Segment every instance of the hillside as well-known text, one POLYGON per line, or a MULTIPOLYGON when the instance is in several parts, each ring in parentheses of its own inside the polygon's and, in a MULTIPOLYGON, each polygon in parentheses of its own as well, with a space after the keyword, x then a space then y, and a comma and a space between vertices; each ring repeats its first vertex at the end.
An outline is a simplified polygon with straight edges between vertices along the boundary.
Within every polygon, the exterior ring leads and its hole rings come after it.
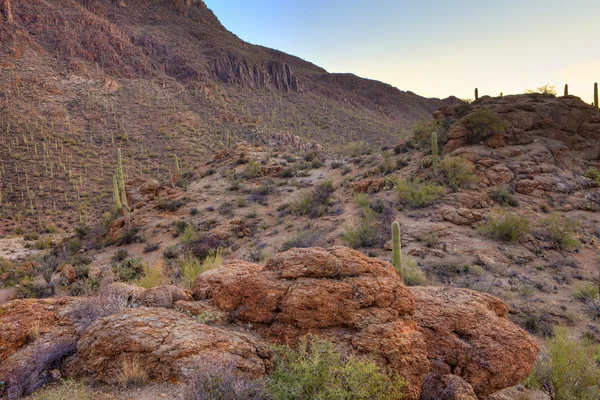
MULTIPOLYGON (((575 97, 530 94, 492 98, 485 96, 472 103, 443 107, 435 112, 433 121, 416 129, 410 139, 382 152, 362 148, 361 154, 328 156, 319 152, 291 150, 286 146, 239 144, 215 155, 199 168, 184 190, 141 178, 129 180, 126 193, 135 211, 124 217, 114 213, 93 229, 79 229, 75 237, 52 236, 61 266, 54 274, 58 298, 7 303, 4 320, 35 318, 39 308, 53 310, 45 324, 46 340, 66 336, 78 342, 76 356, 67 362, 66 376, 88 377, 112 384, 118 371, 114 351, 136 345, 152 376, 181 376, 191 359, 179 359, 182 348, 196 357, 206 357, 206 350, 168 338, 161 364, 155 364, 152 347, 138 336, 144 331, 159 336, 176 323, 185 338, 196 338, 249 335, 249 349, 218 354, 226 360, 244 353, 243 368, 261 375, 266 363, 261 340, 290 343, 307 332, 334 338, 339 345, 373 355, 408 381, 408 398, 435 399, 547 399, 543 394, 515 386, 528 375, 536 355, 555 325, 563 325, 588 341, 599 342, 597 282, 600 247, 600 122, 593 108, 575 97), (123 312, 100 319, 87 334, 73 333, 69 327, 83 322, 64 317, 87 302, 101 302, 112 289, 129 299, 123 312), (384 260, 391 260, 391 221, 400 221, 404 280, 410 289, 398 285, 396 274, 384 260), (430 138, 436 132, 441 159, 435 171, 430 138), (193 265, 204 273, 197 276, 185 271, 193 265), (425 345, 407 321, 413 319, 425 345)), ((26 256, 6 254, 16 267, 4 266, 4 298, 49 296, 49 289, 26 256)), ((28 361, 28 347, 6 338, 7 366, 28 361)), ((17 338, 27 334, 25 322, 13 326, 17 338)), ((175 390, 168 386, 146 392, 175 390)))
POLYGON ((218 150, 245 141, 256 144, 287 142, 297 147, 316 142, 330 150, 340 143, 364 140, 377 145, 394 144, 415 121, 429 117, 432 111, 455 100, 428 99, 386 85, 347 74, 332 74, 306 61, 277 51, 245 43, 223 27, 202 1, 187 2, 170 0, 114 2, 61 0, 56 2, 11 0, 14 22, 0 24, 0 149, 2 203, 0 225, 5 233, 20 227, 24 230, 54 224, 67 228, 87 220, 94 221, 109 208, 116 147, 120 147, 129 159, 126 173, 130 177, 152 177, 164 180, 202 164, 218 150))

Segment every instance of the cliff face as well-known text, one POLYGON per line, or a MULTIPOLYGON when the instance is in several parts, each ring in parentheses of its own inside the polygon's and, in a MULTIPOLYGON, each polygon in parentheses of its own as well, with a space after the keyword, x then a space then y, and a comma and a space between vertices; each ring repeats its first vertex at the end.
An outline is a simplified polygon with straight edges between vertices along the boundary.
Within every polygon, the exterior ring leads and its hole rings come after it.
POLYGON ((264 89, 284 91, 287 92, 292 91, 297 92, 301 91, 301 86, 298 79, 288 64, 277 61, 269 61, 265 67, 254 64, 250 64, 245 60, 239 60, 233 57, 228 58, 215 60, 211 63, 210 68, 211 76, 225 83, 238 85, 254 89, 264 89))

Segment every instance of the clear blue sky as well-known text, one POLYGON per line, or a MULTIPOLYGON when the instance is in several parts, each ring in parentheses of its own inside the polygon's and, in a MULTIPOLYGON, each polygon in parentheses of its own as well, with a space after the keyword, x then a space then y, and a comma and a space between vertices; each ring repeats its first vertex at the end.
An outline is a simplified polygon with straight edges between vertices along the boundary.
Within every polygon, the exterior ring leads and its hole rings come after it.
POLYGON ((594 81, 600 81, 600 44, 597 39, 600 28, 600 0, 349 0, 204 0, 226 28, 248 42, 278 49, 310 61, 332 72, 348 72, 389 83, 401 89, 432 97, 455 95, 462 98, 473 98, 473 88, 478 87, 480 94, 516 93, 548 83, 555 85, 560 95, 565 83, 569 83, 571 93, 591 102, 594 81))

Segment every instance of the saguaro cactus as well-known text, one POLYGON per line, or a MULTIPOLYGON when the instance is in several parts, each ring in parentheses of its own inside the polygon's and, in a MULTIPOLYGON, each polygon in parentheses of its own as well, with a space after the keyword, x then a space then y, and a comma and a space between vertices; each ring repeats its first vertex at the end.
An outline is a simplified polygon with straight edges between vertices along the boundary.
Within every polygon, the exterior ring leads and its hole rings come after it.
POLYGON ((600 116, 600 112, 598 96, 598 83, 595 83, 594 86, 594 104, 596 108, 596 115, 599 116, 600 116))
POLYGON ((564 91, 564 96, 568 96, 569 94, 568 88, 568 84, 565 84, 564 91))
MULTIPOLYGON (((2 6, 5 17, 7 22, 13 22, 14 18, 12 13, 10 0, 0 0, 0 2, 2 6)), ((0 24, 2 21, 1 14, 0 16, 0 24)))
POLYGON ((479 95, 478 92, 478 88, 475 88, 475 100, 478 100, 479 95))
POLYGON ((392 261, 393 265, 397 272, 399 276, 403 279, 404 275, 402 263, 401 239, 400 236, 400 226, 399 222, 395 221, 392 224, 392 261))
POLYGON ((434 172, 437 173, 438 169, 438 146, 437 133, 433 131, 431 140, 432 150, 432 163, 434 172))
POLYGON ((117 176, 113 174, 113 195, 116 207, 120 210, 121 208, 122 210, 122 205, 120 197, 120 192, 117 180, 117 176))
POLYGON ((117 150, 117 176, 116 174, 118 185, 119 191, 119 195, 121 206, 124 210, 128 210, 128 204, 125 186, 125 179, 122 164, 122 157, 120 147, 117 150))

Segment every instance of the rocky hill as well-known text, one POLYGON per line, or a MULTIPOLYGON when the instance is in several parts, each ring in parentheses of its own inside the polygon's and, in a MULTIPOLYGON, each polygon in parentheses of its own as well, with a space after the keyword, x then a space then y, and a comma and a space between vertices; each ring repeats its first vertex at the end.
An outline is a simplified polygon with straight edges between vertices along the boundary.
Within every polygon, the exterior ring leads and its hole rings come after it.
MULTIPOLYGON (((521 387, 494 394, 526 378, 538 350, 557 325, 569 326, 576 336, 600 343, 597 284, 600 243, 600 121, 593 108, 575 97, 530 94, 481 99, 438 109, 432 122, 416 126, 411 138, 383 151, 353 146, 328 155, 314 150, 291 150, 289 146, 240 143, 217 154, 190 174, 182 188, 150 179, 131 179, 127 184, 127 195, 133 211, 125 216, 114 213, 93 229, 79 229, 75 237, 37 237, 37 241, 53 240, 60 266, 53 276, 58 295, 80 296, 53 300, 16 300, 4 306, 4 316, 18 332, 28 329, 19 307, 48 307, 61 315, 49 317, 46 340, 65 335, 79 344, 67 372, 111 383, 119 372, 113 352, 135 346, 154 380, 184 379, 188 364, 207 357, 239 361, 247 374, 257 376, 268 370, 271 355, 263 350, 266 343, 294 343, 307 332, 330 338, 347 350, 374 356, 380 364, 399 373, 408 384, 408 398, 439 399, 541 399, 540 394, 527 392, 521 387), (76 327, 79 322, 59 310, 106 296, 107 291, 118 290, 138 308, 100 318, 87 330, 76 327), (390 223, 400 221, 405 288, 385 260, 391 260, 390 223), (182 339, 219 341, 222 334, 237 344, 222 353, 182 343, 182 339), (177 325, 179 334, 166 338, 160 354, 145 337, 165 337, 164 328, 177 325), (196 328, 198 322, 182 315, 198 316, 216 328, 196 328), (436 133, 439 159, 432 154, 432 133, 436 133), (155 364, 155 356, 169 362, 155 364), (189 270, 206 272, 190 276, 189 270), (156 287, 146 290, 132 285, 156 287)), ((17 257, 3 267, 4 297, 49 296, 50 288, 37 272, 36 261, 17 257)), ((26 363, 33 347, 20 339, 11 339, 4 357, 12 363, 26 363)))
POLYGON ((415 121, 429 117, 432 111, 457 99, 428 99, 386 85, 347 74, 330 74, 321 68, 293 56, 244 42, 225 29, 202 1, 148 0, 116 1, 81 1, 63 0, 56 2, 10 0, 13 21, 0 24, 0 148, 2 207, 0 224, 6 234, 6 227, 58 225, 67 227, 89 220, 96 220, 107 208, 110 198, 116 147, 120 147, 129 158, 126 175, 169 179, 183 169, 192 168, 206 161, 214 152, 243 141, 264 144, 296 135, 295 145, 304 142, 316 142, 329 148, 338 143, 364 140, 373 144, 393 144, 415 121))

